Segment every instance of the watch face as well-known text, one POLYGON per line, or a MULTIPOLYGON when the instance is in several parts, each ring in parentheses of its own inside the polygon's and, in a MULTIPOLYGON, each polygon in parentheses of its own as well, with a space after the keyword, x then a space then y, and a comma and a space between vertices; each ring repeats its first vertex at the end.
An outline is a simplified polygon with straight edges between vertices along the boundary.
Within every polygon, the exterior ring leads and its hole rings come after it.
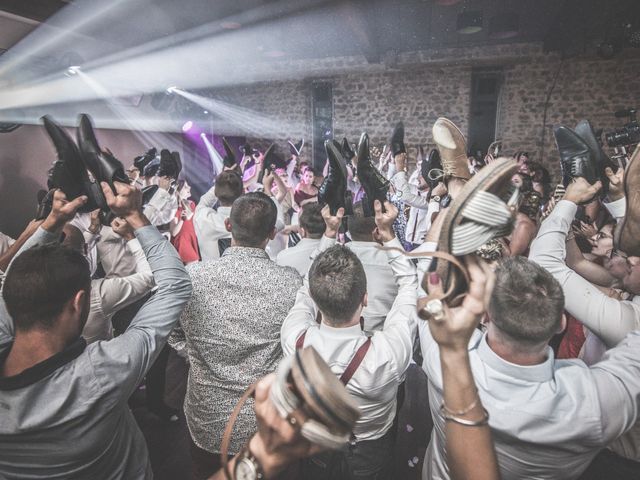
POLYGON ((254 463, 249 459, 245 457, 236 463, 235 472, 235 480, 256 480, 258 477, 257 473, 257 469, 254 463))

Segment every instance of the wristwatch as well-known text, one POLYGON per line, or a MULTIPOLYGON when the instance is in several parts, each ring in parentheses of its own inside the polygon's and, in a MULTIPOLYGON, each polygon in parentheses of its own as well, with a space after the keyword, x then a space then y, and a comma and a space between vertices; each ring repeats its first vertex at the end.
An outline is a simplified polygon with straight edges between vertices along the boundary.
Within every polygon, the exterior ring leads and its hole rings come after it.
POLYGON ((261 467, 254 455, 250 451, 248 447, 245 448, 236 462, 234 472, 234 480, 260 480, 265 478, 261 467))

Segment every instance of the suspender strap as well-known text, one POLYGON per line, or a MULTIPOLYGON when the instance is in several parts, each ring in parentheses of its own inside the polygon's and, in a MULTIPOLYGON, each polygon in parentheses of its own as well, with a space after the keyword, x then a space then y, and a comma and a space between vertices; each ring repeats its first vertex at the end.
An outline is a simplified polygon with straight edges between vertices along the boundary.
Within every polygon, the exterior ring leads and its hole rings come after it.
MULTIPOLYGON (((371 337, 368 337, 367 339, 358 349, 340 378, 340 381, 346 386, 357 370, 358 369, 371 345, 371 337)), ((303 348, 307 331, 305 330, 298 338, 296 341, 296 350, 299 350, 303 348)))
POLYGON ((346 386, 362 362, 371 344, 371 337, 368 337, 364 344, 359 348, 349 364, 341 376, 340 381, 346 386))
POLYGON ((299 350, 303 348, 306 334, 307 332, 307 330, 305 330, 298 338, 296 341, 296 345, 295 346, 296 350, 299 350))

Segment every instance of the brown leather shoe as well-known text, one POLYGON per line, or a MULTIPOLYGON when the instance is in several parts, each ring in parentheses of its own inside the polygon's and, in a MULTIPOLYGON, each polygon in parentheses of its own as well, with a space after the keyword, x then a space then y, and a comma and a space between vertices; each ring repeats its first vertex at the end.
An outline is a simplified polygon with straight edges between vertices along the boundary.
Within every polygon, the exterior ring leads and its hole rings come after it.
POLYGON ((460 178, 467 180, 471 177, 468 166, 467 147, 465 137, 455 124, 446 118, 440 116, 433 125, 432 131, 433 139, 440 153, 445 179, 452 177, 460 178))
POLYGON ((615 248, 623 251, 629 256, 640 256, 640 145, 638 145, 635 150, 624 172, 624 186, 626 201, 626 209, 625 216, 618 224, 614 233, 614 244, 615 248))

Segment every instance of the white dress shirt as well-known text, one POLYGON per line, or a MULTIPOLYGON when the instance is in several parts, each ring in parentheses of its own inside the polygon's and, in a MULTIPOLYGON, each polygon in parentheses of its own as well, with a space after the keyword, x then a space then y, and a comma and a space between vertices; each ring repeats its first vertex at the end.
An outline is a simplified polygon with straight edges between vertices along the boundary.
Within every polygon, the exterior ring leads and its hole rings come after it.
MULTIPOLYGON (((404 380, 406 371, 411 361, 413 341, 416 334, 416 278, 414 265, 398 251, 384 251, 398 286, 398 293, 382 330, 374 332, 369 349, 360 365, 347 385, 347 389, 360 405, 361 417, 353 430, 357 441, 379 439, 392 427, 396 411, 396 397, 399 384, 404 380)), ((336 375, 341 375, 348 366, 359 347, 366 341, 367 337, 359 325, 337 329, 324 323, 316 324, 318 310, 308 291, 308 277, 298 292, 295 305, 290 311, 282 326, 281 333, 282 350, 286 356, 295 352, 297 338, 306 331, 304 346, 314 347, 336 375)), ((323 237, 319 250, 323 250, 336 241, 323 237)), ((400 242, 395 238, 384 246, 402 248, 400 242)))
MULTIPOLYGON (((476 329, 469 343, 469 353, 471 366, 482 404, 487 410, 502 480, 572 480, 578 478, 600 450, 631 427, 636 421, 640 396, 640 331, 633 332, 616 348, 609 350, 602 361, 590 368, 580 360, 554 360, 553 350, 548 346, 546 361, 538 365, 522 366, 506 362, 493 351, 480 331, 476 329)), ((449 479, 445 447, 444 422, 439 409, 442 402, 442 375, 438 345, 431 336, 427 322, 420 322, 418 326, 424 363, 423 367, 429 380, 429 403, 434 424, 423 467, 423 480, 436 480, 449 479)))
POLYGON ((105 272, 105 278, 117 278, 129 276, 135 273, 137 263, 135 258, 127 247, 126 240, 114 232, 111 227, 103 226, 101 230, 100 237, 96 245, 98 257, 98 262, 100 262, 105 272))
POLYGON ((0 233, 0 255, 4 254, 15 241, 14 239, 5 234, 1 232, 0 233))
POLYGON ((220 206, 216 209, 213 208, 218 200, 214 192, 215 187, 213 187, 201 197, 194 214, 194 226, 200 251, 202 261, 214 260, 220 258, 220 254, 218 243, 219 239, 231 239, 231 234, 226 229, 224 221, 230 216, 231 206, 220 206))
POLYGON ((151 291, 154 285, 153 274, 138 239, 134 238, 126 244, 136 262, 136 273, 124 277, 104 278, 91 281, 90 311, 82 335, 88 344, 100 340, 109 340, 113 337, 112 332, 111 318, 117 311, 138 300, 151 291))
MULTIPOLYGON (((566 237, 578 207, 570 201, 560 201, 550 215, 542 224, 536 238, 532 244, 529 258, 550 272, 562 286, 565 297, 565 309, 601 340, 607 348, 615 346, 630 332, 640 328, 640 302, 637 298, 632 301, 613 299, 565 265, 566 251, 566 237)), ((640 462, 640 425, 638 425, 614 442, 609 448, 624 457, 640 462)), ((601 351, 597 342, 588 335, 582 353, 589 362, 593 362, 601 351)), ((624 203, 620 201, 604 204, 622 206, 622 212, 617 212, 624 214, 624 203)))
POLYGON ((168 224, 175 218, 178 208, 178 201, 177 196, 170 193, 162 188, 158 188, 158 189, 143 210, 144 214, 149 220, 152 225, 159 226, 168 224))
POLYGON ((307 273, 312 262, 312 254, 319 246, 321 239, 304 238, 293 247, 288 248, 280 252, 277 256, 276 263, 279 265, 293 267, 304 277, 307 273))
POLYGON ((410 206, 409 217, 407 221, 405 236, 406 241, 416 244, 421 244, 426 234, 431 226, 431 219, 436 212, 439 212, 439 203, 435 201, 429 201, 428 196, 428 191, 420 191, 417 186, 407 181, 406 175, 406 171, 399 171, 391 178, 391 182, 396 190, 397 198, 410 206))
POLYGON ((344 245, 355 253, 363 265, 367 280, 368 305, 363 309, 362 315, 364 319, 364 329, 368 332, 381 329, 398 293, 398 286, 394 277, 392 268, 390 264, 393 259, 389 257, 386 251, 380 248, 378 243, 371 241, 352 241, 344 245))
POLYGON ((75 216, 69 223, 77 228, 82 232, 85 242, 87 248, 85 256, 89 264, 90 272, 91 276, 93 276, 97 268, 97 259, 98 255, 97 250, 97 244, 100 239, 100 232, 95 234, 89 231, 89 228, 91 224, 91 215, 90 211, 85 213, 76 213, 75 216))

